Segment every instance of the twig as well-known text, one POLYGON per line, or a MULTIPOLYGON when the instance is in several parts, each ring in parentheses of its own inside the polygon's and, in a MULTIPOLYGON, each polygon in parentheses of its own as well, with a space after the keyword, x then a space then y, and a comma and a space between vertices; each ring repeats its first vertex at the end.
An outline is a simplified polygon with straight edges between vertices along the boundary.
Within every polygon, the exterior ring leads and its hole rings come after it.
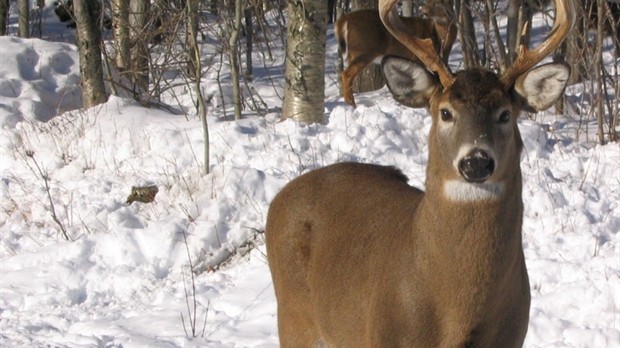
POLYGON ((50 211, 52 216, 52 220, 57 224, 61 231, 64 239, 68 241, 71 240, 68 235, 67 231, 65 227, 62 223, 57 216, 55 209, 55 206, 52 199, 50 191, 51 191, 49 184, 49 178, 47 174, 45 174, 34 157, 34 151, 28 150, 26 152, 26 156, 32 159, 40 175, 43 180, 45 185, 45 189, 48 199, 50 206, 50 211))

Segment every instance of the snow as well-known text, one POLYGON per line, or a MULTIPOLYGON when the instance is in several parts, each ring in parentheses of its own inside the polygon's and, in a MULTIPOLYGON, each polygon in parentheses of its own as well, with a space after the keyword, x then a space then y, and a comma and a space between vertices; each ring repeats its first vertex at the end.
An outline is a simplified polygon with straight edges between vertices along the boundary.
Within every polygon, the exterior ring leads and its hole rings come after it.
MULTIPOLYGON (((200 121, 194 111, 188 118, 157 109, 147 109, 130 100, 111 96, 107 103, 88 110, 81 110, 77 49, 72 44, 0 36, 3 66, 0 70, 0 165, 2 205, 0 212, 0 346, 9 347, 278 347, 275 302, 262 234, 270 201, 288 181, 310 170, 344 160, 399 166, 417 188, 424 186, 430 120, 426 111, 409 109, 394 102, 386 89, 356 96, 359 107, 354 111, 338 97, 335 70, 327 73, 326 125, 303 125, 291 120, 281 121, 277 111, 263 117, 248 112, 241 121, 226 121, 216 104, 209 109, 211 174, 203 175, 204 140, 200 121), (155 184, 160 188, 154 203, 125 203, 132 186, 155 184), (59 225, 52 218, 52 210, 72 240, 63 240, 59 225), (188 305, 195 318, 196 337, 192 337, 188 305)), ((594 133, 576 139, 576 120, 549 112, 536 115, 536 122, 523 117, 519 124, 526 148, 521 163, 524 179, 524 247, 533 297, 526 347, 614 347, 620 339, 620 144, 596 145, 594 133)), ((283 77, 275 68, 271 79, 257 76, 252 84, 270 106, 281 105, 283 77)), ((336 46, 330 29, 327 67, 334 67, 336 46)))

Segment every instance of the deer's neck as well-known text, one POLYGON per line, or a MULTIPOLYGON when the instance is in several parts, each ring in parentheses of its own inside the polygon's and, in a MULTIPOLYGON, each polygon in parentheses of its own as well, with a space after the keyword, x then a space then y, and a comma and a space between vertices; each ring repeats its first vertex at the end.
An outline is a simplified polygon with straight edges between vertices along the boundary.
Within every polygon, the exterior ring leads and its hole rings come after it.
POLYGON ((518 170, 512 178, 494 186, 472 186, 468 192, 467 186, 459 188, 463 193, 464 197, 451 197, 444 192, 454 183, 438 179, 427 181, 427 190, 418 211, 419 219, 415 227, 418 231, 417 235, 421 242, 427 246, 425 257, 436 261, 433 267, 446 267, 446 270, 432 270, 432 274, 439 272, 447 275, 448 279, 452 276, 459 278, 464 274, 473 269, 476 278, 490 280, 500 276, 503 268, 501 264, 506 263, 505 267, 510 267, 522 254, 521 233, 523 208, 521 175, 518 170))
POLYGON ((488 320, 489 307, 500 311, 505 309, 503 303, 512 301, 514 296, 514 282, 524 280, 523 284, 527 284, 527 277, 524 272, 524 261, 521 236, 522 216, 521 183, 519 174, 514 182, 505 182, 502 194, 492 199, 485 199, 474 201, 464 201, 452 200, 443 195, 440 187, 434 188, 429 186, 417 212, 419 220, 415 222, 414 229, 418 244, 422 245, 416 255, 421 266, 419 270, 420 278, 431 286, 433 290, 432 298, 441 317, 452 318, 454 327, 473 327, 488 320))

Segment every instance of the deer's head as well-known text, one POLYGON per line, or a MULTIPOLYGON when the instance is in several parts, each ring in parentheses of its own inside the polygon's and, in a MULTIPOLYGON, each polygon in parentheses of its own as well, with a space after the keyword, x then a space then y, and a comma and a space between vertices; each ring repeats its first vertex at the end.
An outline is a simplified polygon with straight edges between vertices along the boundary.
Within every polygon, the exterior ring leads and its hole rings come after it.
POLYGON ((429 180, 441 180, 447 196, 457 199, 493 198, 503 194, 504 184, 518 175, 520 180, 519 159, 522 143, 516 121, 522 110, 535 111, 545 110, 552 106, 563 93, 570 74, 570 68, 565 63, 554 63, 532 68, 561 43, 569 32, 574 20, 567 15, 573 13, 571 0, 557 0, 555 23, 549 37, 535 49, 530 51, 523 45, 514 64, 500 74, 480 68, 466 69, 453 74, 435 51, 431 40, 418 38, 407 30, 396 14, 394 6, 398 0, 380 0, 380 14, 385 25, 392 34, 420 58, 422 64, 394 57, 385 57, 382 63, 388 86, 396 100, 410 107, 427 107, 433 119, 433 123, 429 137, 429 180))

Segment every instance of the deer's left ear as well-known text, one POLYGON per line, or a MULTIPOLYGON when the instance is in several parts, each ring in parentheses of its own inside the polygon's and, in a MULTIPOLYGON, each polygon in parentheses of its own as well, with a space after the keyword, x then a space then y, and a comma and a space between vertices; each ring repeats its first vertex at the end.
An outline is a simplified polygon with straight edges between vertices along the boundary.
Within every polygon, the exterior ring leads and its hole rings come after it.
POLYGON ((550 63, 532 69, 518 77, 515 83, 514 89, 525 101, 524 110, 531 112, 536 112, 546 110, 549 108, 560 98, 564 91, 570 75, 570 67, 564 63, 550 63))

